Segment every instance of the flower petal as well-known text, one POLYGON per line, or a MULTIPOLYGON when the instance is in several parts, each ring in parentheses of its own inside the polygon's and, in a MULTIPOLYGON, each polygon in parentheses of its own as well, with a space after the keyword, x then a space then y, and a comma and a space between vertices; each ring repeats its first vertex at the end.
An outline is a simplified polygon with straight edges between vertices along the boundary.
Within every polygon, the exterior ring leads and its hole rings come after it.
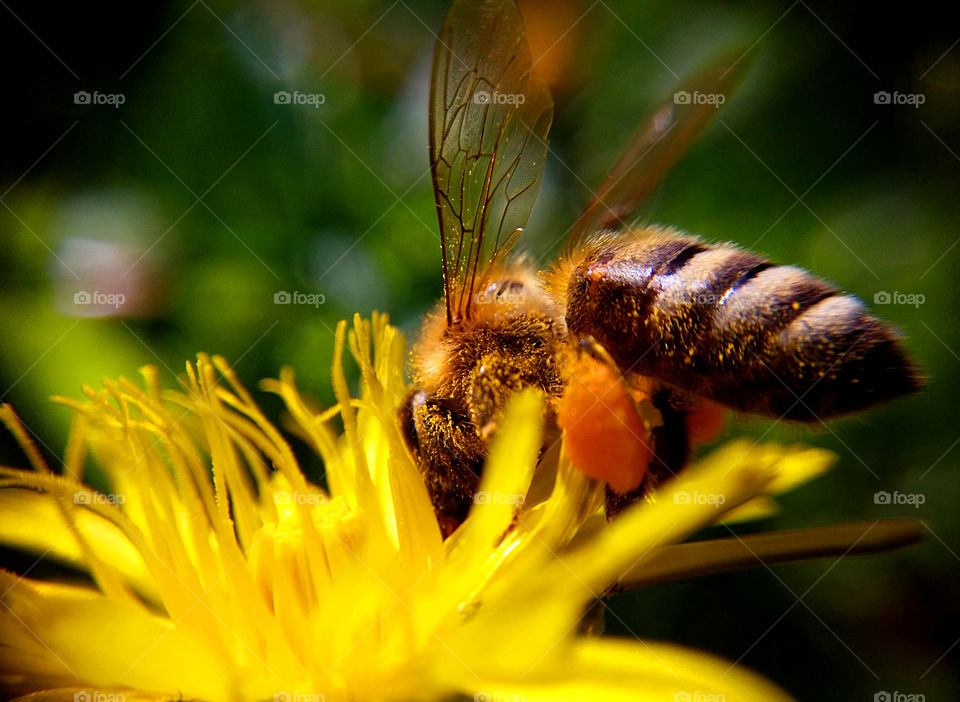
MULTIPOLYGON (((29 490, 7 489, 0 492, 0 543, 45 557, 52 557, 77 568, 86 569, 85 555, 68 525, 63 513, 58 506, 55 497, 29 490)), ((117 526, 90 510, 74 510, 76 527, 88 544, 95 544, 98 556, 116 570, 123 579, 144 598, 154 603, 158 602, 159 598, 155 585, 140 554, 117 526)))
POLYGON ((495 702, 499 699, 517 699, 525 702, 599 700, 700 702, 705 701, 740 702, 787 702, 792 699, 782 690, 758 675, 740 666, 712 656, 669 644, 621 640, 612 638, 587 638, 579 641, 573 648, 572 655, 558 660, 556 665, 532 672, 529 682, 506 682, 500 687, 495 681, 487 681, 484 688, 473 692, 479 699, 495 702))
POLYGON ((166 618, 153 615, 142 608, 117 601, 88 588, 68 586, 39 586, 0 571, 0 585, 6 593, 0 615, 0 628, 8 645, 0 659, 0 672, 4 676, 23 676, 29 679, 32 687, 63 687, 81 682, 99 688, 130 688, 176 696, 224 699, 231 697, 231 673, 211 650, 166 618))

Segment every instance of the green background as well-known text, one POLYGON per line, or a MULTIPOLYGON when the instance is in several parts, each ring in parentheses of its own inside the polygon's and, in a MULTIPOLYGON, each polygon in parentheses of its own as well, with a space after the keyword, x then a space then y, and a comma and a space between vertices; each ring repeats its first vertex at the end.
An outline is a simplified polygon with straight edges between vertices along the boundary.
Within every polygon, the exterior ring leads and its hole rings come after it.
MULTIPOLYGON (((248 386, 292 364, 303 387, 328 404, 333 327, 354 312, 386 311, 410 335, 441 292, 438 236, 426 151, 426 95, 431 51, 445 2, 169 3, 133 8, 117 3, 76 9, 8 6, 1 36, 8 82, 0 175, 0 395, 17 409, 54 464, 65 443, 70 414, 46 401, 51 394, 79 396, 81 387, 155 363, 168 386, 198 350, 226 355, 248 386), (71 300, 76 289, 94 289, 107 259, 120 262, 128 295, 143 298, 116 317, 85 318, 71 300), (322 306, 273 304, 280 290, 323 294, 322 306), (122 93, 123 106, 74 104, 74 92, 122 93), (278 89, 325 96, 321 106, 274 104, 278 89)), ((690 71, 733 45, 746 50, 745 79, 705 134, 644 207, 644 218, 749 247, 777 261, 802 265, 872 303, 878 291, 924 295, 923 305, 873 305, 903 331, 929 383, 923 393, 850 419, 810 428, 741 417, 724 436, 749 435, 829 447, 841 457, 834 473, 784 498, 784 513, 745 530, 781 528, 895 516, 922 517, 931 531, 923 544, 890 555, 822 561, 721 576, 622 596, 613 602, 607 630, 688 644, 752 665, 803 699, 869 700, 880 691, 925 695, 927 700, 960 699, 957 669, 958 479, 960 429, 953 403, 960 365, 957 282, 960 222, 960 55, 955 26, 931 3, 888 12, 830 3, 637 3, 529 2, 531 20, 572 28, 544 61, 555 73, 556 111, 544 187, 522 246, 546 267, 569 226, 636 125, 690 71), (880 90, 923 95, 922 106, 875 104, 880 90), (924 496, 920 506, 874 504, 878 490, 924 496)), ((25 461, 6 436, 0 444, 4 464, 25 461)), ((275 417, 280 408, 261 396, 275 417)))

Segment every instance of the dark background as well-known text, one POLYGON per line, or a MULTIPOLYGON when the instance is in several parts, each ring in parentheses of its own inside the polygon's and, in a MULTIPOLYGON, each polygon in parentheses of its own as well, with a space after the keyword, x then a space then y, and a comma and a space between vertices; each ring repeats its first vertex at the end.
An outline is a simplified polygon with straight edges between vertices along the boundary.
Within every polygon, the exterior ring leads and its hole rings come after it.
MULTIPOLYGON (((445 2, 77 4, 55 8, 16 2, 0 9, 6 100, 0 164, 0 396, 15 407, 54 463, 65 442, 70 414, 46 401, 51 394, 79 396, 81 387, 155 363, 168 386, 198 350, 224 354, 250 387, 290 363, 304 387, 329 404, 332 331, 338 319, 379 309, 410 333, 441 291, 437 229, 426 152, 426 92, 431 51, 445 2), (128 301, 116 310, 73 304, 76 291, 124 292, 128 301), (323 294, 322 306, 273 304, 280 290, 323 294), (321 106, 274 104, 278 89, 325 96, 321 106), (124 96, 122 106, 74 103, 77 91, 124 96)), ((925 543, 893 554, 817 562, 722 576, 622 596, 613 603, 608 631, 672 640, 738 660, 765 673, 802 699, 868 700, 881 691, 926 695, 926 700, 960 699, 957 671, 958 479, 960 429, 954 404, 960 363, 957 273, 960 260, 960 30, 940 4, 916 3, 894 10, 843 3, 636 3, 532 0, 523 4, 539 67, 552 84, 557 104, 545 184, 523 245, 544 264, 639 120, 692 70, 733 45, 747 51, 745 79, 698 144, 645 206, 645 217, 807 267, 872 303, 878 291, 924 296, 922 304, 872 305, 903 330, 930 384, 921 395, 813 430, 755 420, 737 420, 725 436, 749 435, 829 447, 841 457, 834 473, 784 498, 784 514, 744 530, 794 527, 876 517, 917 516, 929 524, 925 543), (878 490, 923 496, 922 506, 874 504, 878 490), (924 96, 922 106, 875 104, 876 91, 924 96)), ((4 436, 0 460, 23 465, 24 459, 4 436)), ((276 417, 276 403, 260 397, 276 417)))

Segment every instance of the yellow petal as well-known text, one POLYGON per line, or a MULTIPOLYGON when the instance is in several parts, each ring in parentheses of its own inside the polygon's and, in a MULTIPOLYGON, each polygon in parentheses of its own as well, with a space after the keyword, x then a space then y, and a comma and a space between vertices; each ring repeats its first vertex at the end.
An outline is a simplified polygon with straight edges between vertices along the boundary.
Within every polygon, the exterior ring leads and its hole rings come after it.
POLYGON ((473 694, 485 702, 514 699, 530 702, 600 700, 698 702, 787 702, 792 699, 782 690, 758 675, 740 666, 709 655, 672 645, 652 642, 638 642, 608 638, 587 638, 579 641, 573 648, 572 655, 559 661, 555 667, 545 667, 519 683, 498 685, 497 681, 485 681, 473 694))
MULTIPOLYGON (((52 557, 80 569, 87 569, 83 551, 69 528, 62 512, 57 505, 55 497, 29 490, 9 489, 0 491, 0 543, 44 557, 52 557)), ((98 557, 118 572, 125 581, 143 597, 154 603, 159 601, 157 590, 142 558, 119 528, 94 512, 84 509, 74 510, 77 528, 89 544, 95 544, 98 557)))
POLYGON ((14 698, 11 702, 161 702, 166 702, 170 699, 168 695, 145 693, 124 688, 111 690, 95 689, 88 686, 82 687, 71 687, 40 691, 14 698))
POLYGON ((541 431, 543 403, 540 393, 528 389, 512 398, 506 408, 485 465, 481 483, 468 517, 456 539, 455 547, 458 552, 470 554, 477 559, 485 559, 504 535, 525 499, 541 445, 541 431))
POLYGON ((85 588, 62 586, 55 588, 32 587, 27 581, 0 572, 0 585, 6 593, 0 615, 0 625, 6 638, 19 637, 19 645, 6 651, 0 663, 3 676, 24 675, 46 683, 50 687, 61 687, 82 681, 97 688, 129 687, 153 693, 210 699, 228 699, 231 694, 231 677, 221 660, 195 638, 182 631, 168 619, 148 614, 144 609, 122 603, 85 588))
POLYGON ((821 475, 830 470, 837 460, 837 456, 828 450, 818 448, 792 447, 779 460, 777 475, 768 488, 772 494, 779 494, 790 490, 821 475))
POLYGON ((774 499, 766 495, 762 495, 748 501, 736 508, 725 512, 720 523, 729 524, 733 524, 757 520, 774 516, 780 513, 781 507, 779 503, 774 499))

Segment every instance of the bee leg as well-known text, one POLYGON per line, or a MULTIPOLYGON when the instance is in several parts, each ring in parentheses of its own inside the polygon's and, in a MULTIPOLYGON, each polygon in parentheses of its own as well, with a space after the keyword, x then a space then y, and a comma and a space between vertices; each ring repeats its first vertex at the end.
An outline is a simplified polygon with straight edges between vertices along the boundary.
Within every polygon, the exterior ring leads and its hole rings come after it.
POLYGON ((605 632, 605 622, 606 604, 603 597, 597 597, 588 605, 586 610, 580 619, 578 628, 583 635, 590 637, 599 637, 605 632))
POLYGON ((429 398, 425 392, 413 390, 401 408, 400 424, 427 488, 444 537, 448 536, 465 520, 480 482, 480 473, 486 449, 469 418, 457 412, 441 399, 429 398))
POLYGON ((548 396, 559 397, 562 392, 563 386, 553 358, 542 354, 515 354, 492 353, 483 355, 471 374, 469 382, 470 412, 472 421, 483 439, 489 439, 496 427, 508 399, 514 394, 526 388, 533 387, 540 389, 548 396))
POLYGON ((600 637, 605 631, 605 616, 607 609, 606 603, 609 598, 626 590, 620 582, 616 582, 611 585, 600 595, 595 598, 587 606, 579 621, 579 629, 582 634, 589 637, 600 637))
POLYGON ((689 455, 689 445, 685 418, 687 411, 675 403, 672 391, 664 389, 653 395, 653 404, 661 412, 663 424, 654 428, 652 432, 654 451, 654 458, 650 463, 647 474, 642 484, 634 490, 621 495, 607 487, 605 502, 607 519, 611 520, 640 499, 657 486, 676 476, 686 463, 689 455))

